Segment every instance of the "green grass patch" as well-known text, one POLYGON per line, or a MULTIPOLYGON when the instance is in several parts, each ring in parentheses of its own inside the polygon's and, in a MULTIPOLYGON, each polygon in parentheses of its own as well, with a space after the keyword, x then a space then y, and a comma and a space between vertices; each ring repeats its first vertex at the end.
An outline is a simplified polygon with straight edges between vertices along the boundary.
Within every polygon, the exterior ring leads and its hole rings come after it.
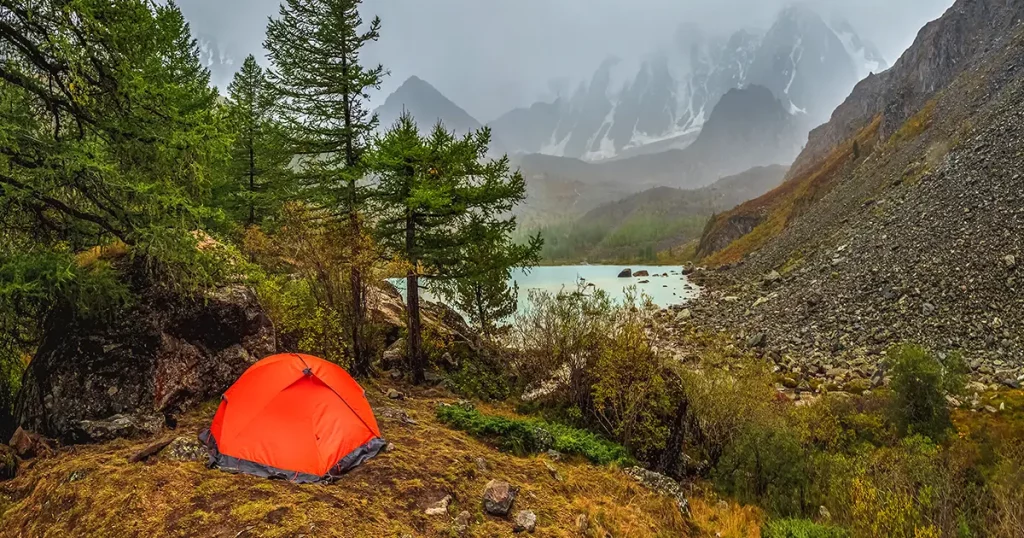
POLYGON ((506 417, 484 414, 469 405, 441 405, 436 412, 438 420, 454 428, 494 442, 503 450, 519 455, 531 454, 553 449, 563 454, 583 456, 593 463, 601 465, 613 464, 630 465, 636 463, 624 447, 588 431, 534 418, 512 419, 506 417))
POLYGON ((769 522, 762 530, 762 538, 849 538, 850 534, 844 528, 820 524, 804 519, 780 519, 769 522))

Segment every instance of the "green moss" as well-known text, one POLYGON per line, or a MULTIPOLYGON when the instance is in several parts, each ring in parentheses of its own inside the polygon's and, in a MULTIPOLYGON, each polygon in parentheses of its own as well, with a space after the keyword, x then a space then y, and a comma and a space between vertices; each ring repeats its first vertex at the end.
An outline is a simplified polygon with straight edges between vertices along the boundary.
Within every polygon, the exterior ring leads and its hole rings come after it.
POLYGON ((762 530, 762 538, 849 538, 850 534, 846 530, 839 527, 819 524, 803 519, 781 519, 769 522, 762 530))
POLYGON ((438 408, 437 417, 440 421, 453 427, 496 442, 502 449, 520 455, 540 452, 549 449, 553 449, 567 455, 580 455, 597 464, 608 464, 615 463, 624 465, 633 464, 633 459, 624 447, 604 439, 588 431, 537 419, 512 419, 500 416, 485 415, 470 406, 460 405, 445 405, 438 408))

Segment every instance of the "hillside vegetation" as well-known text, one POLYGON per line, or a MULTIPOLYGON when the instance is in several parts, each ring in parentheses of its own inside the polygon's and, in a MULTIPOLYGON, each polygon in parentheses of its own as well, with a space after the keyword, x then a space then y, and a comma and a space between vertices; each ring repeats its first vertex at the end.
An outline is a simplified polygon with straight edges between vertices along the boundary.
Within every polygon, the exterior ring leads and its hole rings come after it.
POLYGON ((786 172, 786 167, 780 166, 757 167, 741 174, 721 179, 710 186, 701 189, 687 190, 659 187, 595 208, 577 219, 539 229, 546 242, 542 254, 545 261, 551 263, 569 263, 583 261, 594 263, 606 262, 655 261, 679 261, 683 258, 682 248, 699 237, 707 221, 714 213, 727 210, 738 204, 758 196, 779 184, 786 172))

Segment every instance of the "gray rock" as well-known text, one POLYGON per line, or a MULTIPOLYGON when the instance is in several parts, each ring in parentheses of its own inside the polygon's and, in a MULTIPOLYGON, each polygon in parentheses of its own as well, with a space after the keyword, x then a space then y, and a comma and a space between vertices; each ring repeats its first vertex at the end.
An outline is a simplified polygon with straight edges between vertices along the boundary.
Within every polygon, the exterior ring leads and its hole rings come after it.
POLYGON ((388 390, 387 395, 388 398, 394 400, 402 400, 406 397, 403 393, 393 388, 388 390))
POLYGON ((510 513, 518 492, 518 488, 511 486, 508 482, 491 479, 485 487, 483 495, 483 507, 485 512, 491 515, 502 517, 506 516, 510 513))
POLYGON ((646 270, 642 270, 640 271, 634 272, 632 276, 635 277, 649 277, 650 275, 648 271, 646 270))
POLYGON ((1003 266, 1010 270, 1015 269, 1017 265, 1017 261, 1015 255, 1007 255, 1002 258, 1003 266))
POLYGON ((692 313, 690 309, 682 309, 676 316, 676 321, 679 322, 688 320, 692 318, 692 313))
POLYGON ((1002 381, 1002 384, 1011 389, 1017 390, 1021 388, 1021 383, 1017 379, 1009 378, 1002 381))
POLYGON ((629 278, 633 276, 632 274, 632 270, 628 268, 625 268, 627 269, 623 269, 618 275, 618 278, 629 278))
POLYGON ((778 281, 782 278, 781 274, 777 271, 773 270, 765 276, 764 280, 768 283, 774 283, 778 281))
POLYGON ((103 420, 85 420, 79 421, 76 436, 81 442, 96 443, 104 442, 119 438, 133 438, 149 436, 161 431, 165 421, 161 415, 132 415, 118 414, 103 420))
MULTIPOLYGON (((89 440, 81 437, 84 429, 105 428, 103 424, 81 426, 83 422, 106 422, 111 416, 160 416, 175 415, 194 405, 220 396, 253 363, 275 352, 277 343, 273 325, 252 290, 242 286, 228 286, 200 296, 175 296, 158 284, 139 284, 131 290, 137 298, 130 307, 91 321, 59 322, 74 315, 70 312, 54 311, 54 330, 46 333, 25 374, 16 407, 16 420, 25 428, 70 444, 89 440)), ((95 432, 102 437, 125 429, 109 423, 108 433, 95 432)), ((138 274, 147 274, 140 266, 138 274)))
POLYGON ((451 495, 447 495, 429 507, 425 510, 425 514, 431 516, 447 515, 449 506, 452 500, 451 495))
POLYGON ((522 510, 517 513, 514 519, 514 532, 526 532, 531 533, 536 529, 537 518, 533 511, 527 510, 522 510))
POLYGON ((758 333, 751 336, 747 339, 747 346, 751 348, 759 348, 763 347, 766 343, 766 333, 758 333))
POLYGON ((161 457, 165 458, 172 461, 187 462, 200 462, 208 459, 208 450, 198 439, 190 436, 182 436, 174 439, 161 453, 161 457))
POLYGON ((453 525, 455 532, 459 535, 463 535, 468 531, 472 517, 469 511, 462 510, 456 517, 453 525))

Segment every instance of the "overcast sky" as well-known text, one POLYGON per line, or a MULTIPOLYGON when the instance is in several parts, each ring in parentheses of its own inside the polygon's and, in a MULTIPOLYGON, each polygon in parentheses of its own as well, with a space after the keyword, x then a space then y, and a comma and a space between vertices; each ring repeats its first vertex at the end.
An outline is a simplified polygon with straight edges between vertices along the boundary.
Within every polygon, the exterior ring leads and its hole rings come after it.
MULTIPOLYGON (((551 94, 550 88, 562 85, 573 86, 590 77, 602 60, 610 55, 636 59, 669 44, 680 23, 698 23, 708 33, 728 33, 746 27, 767 28, 778 11, 790 0, 365 0, 362 11, 365 20, 379 14, 383 22, 382 37, 364 57, 369 61, 383 63, 391 74, 382 87, 382 97, 414 74, 426 80, 481 121, 487 122, 515 106, 524 106, 551 94)), ((890 64, 910 45, 923 24, 940 16, 954 0, 806 0, 827 20, 836 12, 847 18, 862 37, 875 43, 890 64)), ((280 0, 177 0, 197 35, 214 40, 236 67, 248 52, 261 57, 267 18, 276 14, 280 0)), ((215 72, 215 82, 223 88, 230 79, 230 71, 215 72)))

